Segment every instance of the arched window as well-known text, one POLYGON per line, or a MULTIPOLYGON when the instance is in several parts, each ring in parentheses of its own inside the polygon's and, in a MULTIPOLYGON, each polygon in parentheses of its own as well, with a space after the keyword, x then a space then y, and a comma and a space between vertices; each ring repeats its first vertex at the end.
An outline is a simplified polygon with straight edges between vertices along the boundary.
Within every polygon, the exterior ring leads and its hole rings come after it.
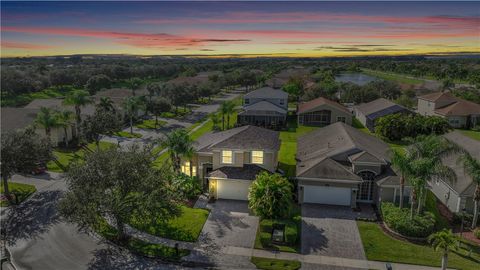
POLYGON ((374 181, 376 174, 370 171, 363 171, 358 173, 358 175, 362 178, 363 182, 359 185, 359 189, 357 193, 357 201, 362 202, 372 202, 373 198, 374 181))

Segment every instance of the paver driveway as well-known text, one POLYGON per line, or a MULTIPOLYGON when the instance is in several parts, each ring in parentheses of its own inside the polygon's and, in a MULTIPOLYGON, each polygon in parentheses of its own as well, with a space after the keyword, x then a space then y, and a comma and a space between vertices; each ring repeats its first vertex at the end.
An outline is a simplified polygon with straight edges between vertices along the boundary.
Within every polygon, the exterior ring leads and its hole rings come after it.
POLYGON ((366 259, 361 240, 356 223, 355 218, 358 215, 348 207, 311 204, 302 204, 302 254, 312 254, 328 256, 341 257, 356 259, 366 259))
POLYGON ((253 247, 259 220, 258 217, 249 214, 248 206, 246 201, 224 200, 217 200, 215 203, 209 204, 211 211, 202 231, 200 241, 204 243, 208 242, 213 243, 217 246, 222 247, 231 246, 249 248, 253 247))

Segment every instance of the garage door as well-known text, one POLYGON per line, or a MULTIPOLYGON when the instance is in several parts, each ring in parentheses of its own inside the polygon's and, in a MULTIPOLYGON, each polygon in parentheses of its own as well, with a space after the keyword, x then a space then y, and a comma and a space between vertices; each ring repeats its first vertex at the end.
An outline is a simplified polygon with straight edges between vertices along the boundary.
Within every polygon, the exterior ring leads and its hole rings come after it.
POLYGON ((305 185, 307 186, 303 186, 303 203, 314 203, 336 205, 350 205, 351 197, 351 188, 345 188, 325 186, 311 186, 305 185))
POLYGON ((248 191, 251 181, 233 180, 217 180, 217 198, 220 199, 246 200, 248 200, 248 191))

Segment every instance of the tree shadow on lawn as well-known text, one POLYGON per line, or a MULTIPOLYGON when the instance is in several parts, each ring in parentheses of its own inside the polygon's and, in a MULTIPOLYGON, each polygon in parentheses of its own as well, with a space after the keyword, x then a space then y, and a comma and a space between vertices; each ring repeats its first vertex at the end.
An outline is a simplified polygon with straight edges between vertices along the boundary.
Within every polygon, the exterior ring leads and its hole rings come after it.
POLYGON ((54 190, 56 191, 45 191, 39 192, 27 201, 20 205, 11 209, 6 219, 5 226, 6 240, 11 246, 19 239, 34 239, 43 233, 47 232, 50 228, 52 226, 60 221, 60 216, 57 210, 57 204, 62 195, 62 191, 54 190))

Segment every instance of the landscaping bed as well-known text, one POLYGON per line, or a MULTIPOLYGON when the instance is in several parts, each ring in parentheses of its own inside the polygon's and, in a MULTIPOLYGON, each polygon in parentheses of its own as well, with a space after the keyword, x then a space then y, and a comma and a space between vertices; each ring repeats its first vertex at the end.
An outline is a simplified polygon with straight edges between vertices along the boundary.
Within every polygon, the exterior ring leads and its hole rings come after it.
MULTIPOLYGON (((35 186, 26 184, 12 182, 8 182, 8 184, 9 190, 11 195, 17 197, 17 200, 13 196, 13 202, 15 203, 17 201, 19 203, 23 202, 26 199, 32 194, 36 191, 36 190, 35 186)), ((4 192, 3 183, 0 185, 0 189, 1 197, 0 206, 3 207, 9 206, 9 202, 2 192, 4 192)))
POLYGON ((155 125, 155 119, 147 119, 149 120, 144 120, 141 122, 135 125, 136 128, 145 129, 157 129, 167 124, 167 122, 165 121, 158 120, 158 125, 155 125))
MULTIPOLYGON (((357 223, 364 249, 368 260, 414 264, 438 267, 441 263, 442 251, 435 252, 431 246, 415 244, 393 238, 385 234, 377 223, 357 221, 357 223)), ((480 262, 480 247, 471 244, 464 241, 458 251, 454 251, 449 254, 449 263, 448 267, 467 270, 468 269, 477 269, 480 262), (472 254, 469 258, 469 252, 472 248, 472 254)))
POLYGON ((180 241, 193 242, 197 240, 208 217, 209 211, 205 209, 186 207, 188 206, 181 206, 181 215, 164 222, 160 218, 152 217, 137 217, 133 216, 129 224, 139 230, 161 237, 180 241))
POLYGON ((296 253, 300 252, 300 240, 301 218, 300 216, 296 216, 291 219, 276 220, 270 219, 264 219, 260 221, 256 236, 254 248, 258 249, 262 249, 296 253), (276 242, 272 240, 272 233, 274 229, 279 227, 283 228, 284 234, 284 241, 276 242))
POLYGON ((190 250, 181 249, 175 250, 177 249, 173 248, 159 244, 149 243, 139 239, 135 238, 128 238, 125 242, 119 243, 116 239, 116 230, 113 226, 108 225, 106 221, 100 223, 96 232, 108 240, 116 244, 128 249, 134 253, 151 258, 156 258, 161 259, 167 261, 177 262, 181 260, 181 258, 190 254, 190 250))
POLYGON ((391 229, 396 232, 400 234, 408 237, 419 238, 423 238, 427 237, 434 232, 435 226, 435 215, 427 211, 426 211, 421 215, 414 215, 413 219, 410 218, 410 208, 403 208, 401 209, 392 203, 384 202, 381 205, 381 211, 383 219, 386 225, 391 229))
POLYGON ((301 265, 300 261, 288 260, 274 259, 257 257, 253 257, 252 256, 251 261, 258 268, 256 269, 274 270, 295 270, 300 269, 301 265))

